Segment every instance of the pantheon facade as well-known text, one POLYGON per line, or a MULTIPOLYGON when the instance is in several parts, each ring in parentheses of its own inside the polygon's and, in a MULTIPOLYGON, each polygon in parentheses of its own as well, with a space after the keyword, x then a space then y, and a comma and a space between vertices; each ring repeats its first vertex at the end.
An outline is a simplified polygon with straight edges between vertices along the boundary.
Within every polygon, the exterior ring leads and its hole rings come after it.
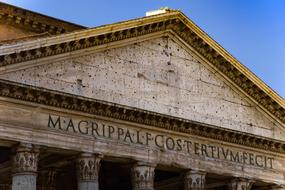
POLYGON ((145 17, 92 28, 88 28, 0 2, 0 190, 166 190, 280 190, 285 188, 285 101, 217 43, 180 11, 165 9, 148 12, 145 17))

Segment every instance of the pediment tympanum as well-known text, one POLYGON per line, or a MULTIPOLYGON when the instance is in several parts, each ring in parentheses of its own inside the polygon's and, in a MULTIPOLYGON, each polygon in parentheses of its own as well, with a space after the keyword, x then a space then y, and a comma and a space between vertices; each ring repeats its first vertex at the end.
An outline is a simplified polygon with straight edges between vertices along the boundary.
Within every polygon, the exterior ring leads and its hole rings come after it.
POLYGON ((158 38, 124 46, 96 52, 91 52, 86 55, 73 57, 65 56, 62 61, 54 60, 48 61, 42 65, 34 66, 0 75, 1 78, 12 81, 86 97, 141 109, 207 124, 244 132, 261 136, 284 140, 282 126, 274 122, 271 117, 261 110, 257 104, 253 102, 235 87, 225 80, 224 77, 210 67, 208 63, 200 58, 192 51, 184 46, 177 40, 170 36, 158 37, 158 38))

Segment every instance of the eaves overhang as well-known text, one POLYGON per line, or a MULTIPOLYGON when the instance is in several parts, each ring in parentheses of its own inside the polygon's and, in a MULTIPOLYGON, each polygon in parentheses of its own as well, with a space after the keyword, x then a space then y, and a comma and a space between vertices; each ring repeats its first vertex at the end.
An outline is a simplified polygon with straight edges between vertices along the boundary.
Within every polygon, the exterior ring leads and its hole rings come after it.
POLYGON ((0 70, 11 65, 30 61, 60 54, 71 52, 78 50, 99 46, 129 39, 137 38, 142 36, 154 34, 163 31, 171 31, 202 56, 230 81, 255 102, 263 109, 277 120, 283 125, 285 124, 285 100, 271 89, 263 82, 204 32, 180 11, 171 11, 166 13, 147 17, 140 18, 108 25, 73 32, 34 40, 27 41, 10 45, 8 44, 0 46, 0 70))

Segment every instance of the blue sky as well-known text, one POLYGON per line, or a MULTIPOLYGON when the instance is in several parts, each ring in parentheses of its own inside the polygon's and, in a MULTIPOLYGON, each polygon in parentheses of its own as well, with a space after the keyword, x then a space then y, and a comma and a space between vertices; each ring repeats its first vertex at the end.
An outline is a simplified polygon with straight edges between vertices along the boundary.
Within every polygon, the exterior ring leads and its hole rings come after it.
POLYGON ((79 24, 91 27, 144 16, 146 11, 157 9, 161 7, 169 7, 173 9, 178 9, 182 11, 201 28, 220 44, 229 52, 252 71, 261 79, 275 91, 284 98, 285 96, 285 0, 79 0, 2 0, 2 1, 51 16, 79 24))

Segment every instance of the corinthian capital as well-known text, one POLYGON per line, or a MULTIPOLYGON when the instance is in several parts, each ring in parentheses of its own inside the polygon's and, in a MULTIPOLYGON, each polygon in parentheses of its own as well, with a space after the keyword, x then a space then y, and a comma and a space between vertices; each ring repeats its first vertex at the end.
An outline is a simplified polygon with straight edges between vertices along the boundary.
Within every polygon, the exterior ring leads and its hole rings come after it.
POLYGON ((232 190, 250 190, 254 182, 253 180, 242 178, 236 178, 232 180, 231 181, 228 186, 229 186, 229 189, 232 190))
POLYGON ((77 164, 78 178, 80 181, 93 181, 98 180, 100 166, 100 162, 102 158, 102 155, 97 155, 86 153, 82 153, 77 160, 77 164))
POLYGON ((22 143, 17 147, 16 152, 16 153, 13 158, 13 173, 18 173, 29 172, 36 173, 37 171, 38 162, 39 158, 39 148, 31 144, 26 144, 22 143))
POLYGON ((137 162, 133 167, 131 173, 133 190, 153 190, 154 188, 154 178, 155 174, 154 169, 155 171, 155 165, 147 163, 141 162, 137 162))
POLYGON ((206 173, 201 171, 189 170, 191 171, 186 172, 184 176, 184 190, 204 190, 205 184, 205 179, 206 173))

